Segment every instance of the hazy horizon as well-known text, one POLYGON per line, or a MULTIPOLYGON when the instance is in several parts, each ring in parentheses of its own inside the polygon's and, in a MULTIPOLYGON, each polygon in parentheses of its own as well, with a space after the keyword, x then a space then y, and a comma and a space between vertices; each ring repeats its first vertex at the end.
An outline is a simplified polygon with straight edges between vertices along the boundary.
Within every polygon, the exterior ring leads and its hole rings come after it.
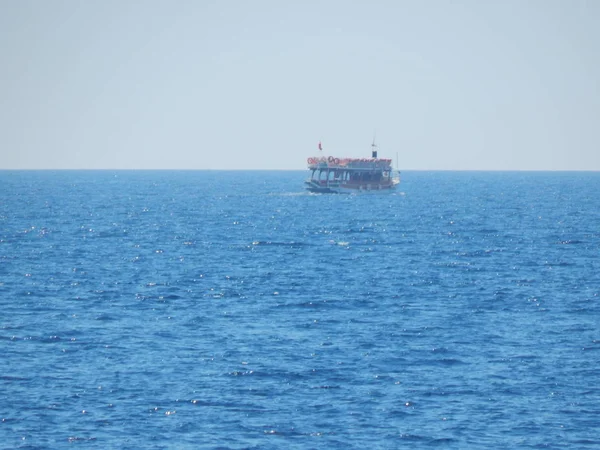
POLYGON ((600 2, 549 0, 482 2, 470 0, 344 2, 339 0, 292 3, 269 1, 167 1, 41 2, 26 0, 0 3, 0 51, 3 61, 0 112, 0 169, 64 170, 304 170, 307 157, 317 155, 320 140, 325 155, 369 157, 374 133, 379 147, 379 156, 399 160, 399 170, 518 171, 600 171, 600 99, 598 84, 600 77, 600 2))

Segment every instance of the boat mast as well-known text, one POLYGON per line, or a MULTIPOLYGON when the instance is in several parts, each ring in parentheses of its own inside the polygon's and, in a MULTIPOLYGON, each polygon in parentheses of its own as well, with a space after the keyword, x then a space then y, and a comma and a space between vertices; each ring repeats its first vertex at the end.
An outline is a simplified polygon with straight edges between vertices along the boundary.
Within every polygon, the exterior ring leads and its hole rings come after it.
POLYGON ((375 142, 376 138, 376 133, 374 130, 372 145, 371 143, 372 153, 372 158, 375 159, 377 158, 377 146, 375 142))

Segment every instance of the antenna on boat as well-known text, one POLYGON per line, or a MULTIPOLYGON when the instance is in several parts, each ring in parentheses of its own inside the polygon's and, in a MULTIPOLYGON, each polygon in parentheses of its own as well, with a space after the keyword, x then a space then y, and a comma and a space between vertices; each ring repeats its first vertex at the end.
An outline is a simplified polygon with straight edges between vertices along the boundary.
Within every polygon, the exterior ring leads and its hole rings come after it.
POLYGON ((372 158, 377 158, 377 146, 375 142, 376 138, 376 132, 374 131, 373 137, 373 141, 371 146, 372 148, 372 158))

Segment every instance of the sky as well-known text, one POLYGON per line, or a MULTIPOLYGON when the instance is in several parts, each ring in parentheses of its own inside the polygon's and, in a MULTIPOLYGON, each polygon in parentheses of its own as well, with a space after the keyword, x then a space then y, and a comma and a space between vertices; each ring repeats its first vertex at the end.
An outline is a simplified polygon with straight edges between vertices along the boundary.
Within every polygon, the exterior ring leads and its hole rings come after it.
POLYGON ((305 169, 307 158, 318 154, 318 141, 322 142, 324 156, 369 157, 374 135, 381 157, 393 158, 401 170, 600 170, 600 1, 592 0, 199 0, 113 0, 91 1, 59 0, 0 0, 0 169, 305 169))

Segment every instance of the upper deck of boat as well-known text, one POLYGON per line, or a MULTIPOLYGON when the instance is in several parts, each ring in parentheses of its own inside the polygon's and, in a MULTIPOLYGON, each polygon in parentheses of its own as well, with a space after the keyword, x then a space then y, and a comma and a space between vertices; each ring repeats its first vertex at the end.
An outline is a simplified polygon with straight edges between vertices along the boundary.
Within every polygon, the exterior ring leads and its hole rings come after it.
POLYGON ((392 159, 375 158, 367 159, 345 158, 337 158, 332 156, 324 157, 311 157, 307 159, 309 169, 314 170, 342 170, 371 171, 376 170, 387 171, 391 170, 392 159))

